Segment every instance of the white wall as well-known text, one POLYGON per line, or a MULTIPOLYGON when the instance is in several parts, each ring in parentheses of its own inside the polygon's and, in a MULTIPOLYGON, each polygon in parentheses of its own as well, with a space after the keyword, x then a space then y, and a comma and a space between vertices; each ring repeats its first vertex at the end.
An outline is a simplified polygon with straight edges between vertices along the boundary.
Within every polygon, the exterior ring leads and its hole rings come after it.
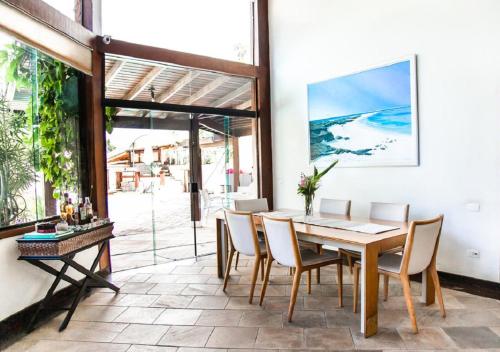
MULTIPOLYGON (((1 295, 0 304, 0 322, 15 313, 44 298, 55 277, 50 275, 26 262, 17 260, 19 253, 17 246, 16 238, 0 239, 0 291, 1 295)), ((74 260, 88 268, 89 268, 97 253, 96 247, 77 254, 74 260)), ((81 279, 83 276, 71 269, 67 274, 76 279, 81 279)), ((68 285, 65 283, 59 283, 58 290, 68 285)), ((61 264, 55 264, 60 268, 61 264)))
POLYGON ((317 197, 335 197, 353 200, 352 215, 368 215, 368 201, 409 202, 411 218, 427 218, 444 212, 445 221, 438 260, 439 270, 499 282, 500 250, 500 188, 499 183, 500 155, 500 0, 270 0, 270 29, 275 207, 302 207, 302 200, 295 193, 300 172, 309 170, 307 151, 307 107, 306 84, 359 70, 410 54, 417 54, 420 139, 420 167, 337 168, 324 178, 317 197), (465 204, 472 201, 481 203, 481 212, 467 212, 465 204), (467 248, 480 249, 480 259, 465 256, 467 248))

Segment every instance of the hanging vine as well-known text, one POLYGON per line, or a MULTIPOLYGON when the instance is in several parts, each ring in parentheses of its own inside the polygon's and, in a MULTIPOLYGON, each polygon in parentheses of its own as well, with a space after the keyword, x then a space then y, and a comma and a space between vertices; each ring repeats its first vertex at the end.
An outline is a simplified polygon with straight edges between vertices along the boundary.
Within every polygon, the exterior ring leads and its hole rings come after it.
POLYGON ((55 190, 53 196, 58 199, 62 190, 76 190, 78 183, 78 153, 75 141, 78 136, 77 130, 78 110, 77 87, 78 71, 62 63, 37 52, 33 59, 33 49, 27 49, 17 42, 16 44, 6 46, 6 49, 0 52, 0 66, 6 66, 7 80, 19 86, 30 87, 30 82, 35 82, 34 88, 38 89, 38 94, 32 94, 29 106, 38 107, 38 117, 33 110, 35 123, 39 123, 40 157, 40 167, 43 172, 46 181, 51 183, 55 190))

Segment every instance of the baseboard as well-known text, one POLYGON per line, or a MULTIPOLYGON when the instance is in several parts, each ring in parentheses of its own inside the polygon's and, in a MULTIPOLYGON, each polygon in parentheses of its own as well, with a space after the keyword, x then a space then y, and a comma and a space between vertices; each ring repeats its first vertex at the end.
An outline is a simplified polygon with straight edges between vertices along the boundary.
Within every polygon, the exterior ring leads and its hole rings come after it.
MULTIPOLYGON (((39 301, 14 314, 0 322, 0 351, 26 335, 25 329, 36 310, 38 305, 42 301, 39 301)), ((50 305, 56 307, 64 307, 70 305, 78 289, 74 285, 70 285, 56 292, 51 300, 50 305)), ((59 310, 43 310, 39 313, 35 327, 42 325, 63 311, 59 310)), ((95 273, 102 276, 107 276, 109 273, 100 271, 95 273)), ((78 282, 82 283, 83 279, 78 282)))
MULTIPOLYGON (((438 273, 440 281, 441 287, 468 293, 479 296, 500 300, 500 283, 493 282, 470 277, 439 271, 438 273)), ((410 276, 412 280, 420 282, 422 277, 420 274, 410 276)))
POLYGON ((500 283, 493 282, 470 277, 449 273, 443 272, 439 272, 440 282, 442 286, 447 288, 465 292, 476 295, 495 299, 500 300, 500 283))

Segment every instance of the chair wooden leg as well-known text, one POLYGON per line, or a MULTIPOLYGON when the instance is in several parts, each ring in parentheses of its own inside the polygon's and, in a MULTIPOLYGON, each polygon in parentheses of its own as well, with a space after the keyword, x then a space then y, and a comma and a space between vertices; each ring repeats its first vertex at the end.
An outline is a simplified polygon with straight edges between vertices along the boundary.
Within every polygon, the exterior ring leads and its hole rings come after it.
POLYGON ((259 271, 259 267, 261 263, 261 259, 259 257, 255 257, 254 266, 253 270, 252 279, 249 297, 249 303, 252 304, 255 287, 259 271))
POLYGON ((354 268, 354 283, 353 302, 353 312, 356 313, 357 313, 357 308, 359 292, 359 286, 360 266, 357 266, 357 264, 354 268))
POLYGON ((347 259, 349 268, 350 268, 350 272, 352 276, 353 273, 353 267, 352 256, 350 254, 346 254, 347 259))
MULTIPOLYGON (((321 282, 320 268, 317 268, 316 271, 316 278, 317 284, 320 284, 321 282)), ((321 244, 316 244, 316 251, 318 254, 322 254, 323 251, 322 246, 321 244)))
POLYGON ((416 316, 412 299, 411 294, 411 292, 409 276, 405 275, 401 275, 401 281, 403 288, 404 295, 408 311, 412 325, 412 329, 414 333, 418 333, 418 329, 416 320, 416 316))
POLYGON ((439 305, 440 307, 441 314, 443 318, 446 317, 446 313, 445 309, 444 304, 441 287, 440 284, 438 274, 435 266, 433 267, 432 267, 430 271, 431 271, 432 280, 433 280, 439 305))
POLYGON ((311 270, 308 270, 307 273, 307 286, 308 294, 311 294, 312 290, 311 289, 311 270))
POLYGON ((231 248, 227 264, 226 269, 225 277, 224 278, 223 291, 225 291, 227 286, 228 281, 231 267, 233 256, 235 252, 236 251, 232 248, 231 248))
POLYGON ((296 268, 294 276, 291 294, 289 307, 288 314, 288 322, 291 322, 298 292, 300 286, 301 276, 302 273, 296 268))
POLYGON ((389 275, 385 275, 384 273, 384 301, 386 301, 388 300, 389 286, 389 275))
POLYGON ((260 264, 261 272, 261 281, 265 280, 264 279, 265 264, 264 259, 266 258, 262 257, 261 260, 261 266, 260 264))
POLYGON ((261 290, 260 300, 259 301, 259 305, 262 305, 265 295, 267 287, 269 281, 270 273, 272 265, 273 260, 271 258, 267 258, 267 262, 265 274, 264 279, 261 290))
POLYGON ((337 274, 338 294, 338 305, 340 309, 343 305, 343 267, 341 263, 337 264, 337 274))
POLYGON ((239 257, 240 253, 238 251, 236 254, 235 266, 235 270, 237 270, 239 261, 239 257))
POLYGON ((292 276, 294 274, 293 269, 292 267, 289 267, 289 275, 292 276))

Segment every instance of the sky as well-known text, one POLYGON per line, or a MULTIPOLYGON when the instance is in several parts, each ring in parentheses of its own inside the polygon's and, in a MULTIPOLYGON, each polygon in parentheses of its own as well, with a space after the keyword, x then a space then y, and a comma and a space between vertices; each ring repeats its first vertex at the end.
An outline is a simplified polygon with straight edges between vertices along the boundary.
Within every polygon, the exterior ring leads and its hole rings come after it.
POLYGON ((308 85, 309 120, 313 120, 375 111, 395 107, 411 105, 410 61, 403 62, 336 78, 308 85))
POLYGON ((239 43, 247 49, 247 61, 249 60, 251 31, 250 0, 106 0, 102 0, 102 12, 103 34, 110 35, 114 38, 144 44, 231 60, 237 60, 237 51, 236 47, 239 43))
MULTIPOLYGON (((246 51, 244 62, 251 63, 251 6, 251 0, 101 0, 102 6, 102 34, 111 36, 117 39, 148 45, 236 61, 238 61, 238 46, 244 47, 246 51)), ((74 19, 74 0, 43 0, 70 18, 74 19)))

